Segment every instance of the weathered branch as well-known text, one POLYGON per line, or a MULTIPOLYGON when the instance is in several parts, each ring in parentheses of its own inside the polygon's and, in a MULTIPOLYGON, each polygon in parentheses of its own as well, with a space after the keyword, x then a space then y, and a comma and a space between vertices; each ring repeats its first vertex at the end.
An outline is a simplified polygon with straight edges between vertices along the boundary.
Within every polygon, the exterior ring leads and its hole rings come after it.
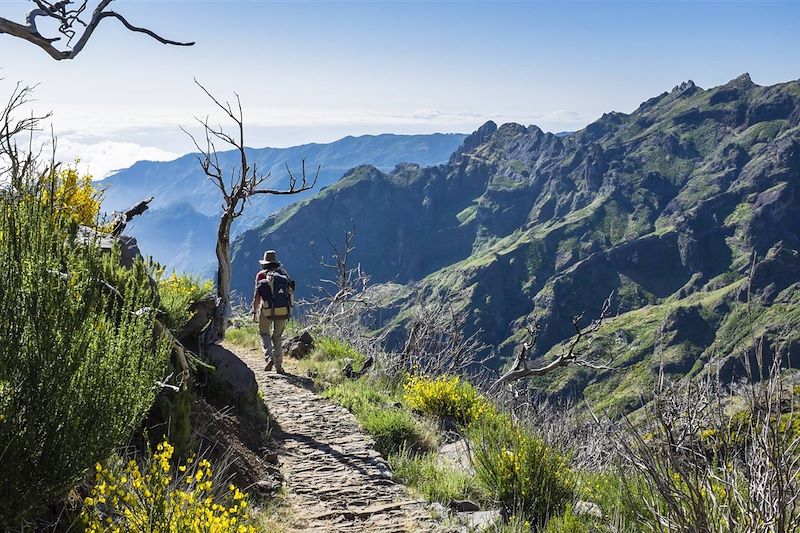
POLYGON ((118 212, 114 213, 112 230, 111 232, 113 236, 118 236, 122 234, 126 227, 127 223, 131 221, 134 217, 144 213, 149 208, 149 204, 153 201, 154 197, 151 196, 140 202, 139 202, 129 209, 123 212, 118 212))
POLYGON ((38 7, 30 11, 27 16, 25 25, 0 17, 0 33, 4 33, 26 41, 40 48, 57 60, 73 59, 81 52, 102 20, 109 18, 117 19, 121 23, 130 31, 145 34, 163 44, 177 46, 193 46, 195 42, 183 42, 167 39, 146 28, 133 25, 122 15, 114 11, 105 10, 113 0, 101 0, 93 13, 90 22, 84 23, 79 17, 85 9, 87 2, 83 1, 77 9, 67 9, 73 2, 69 0, 57 2, 52 4, 42 0, 35 0, 38 7), (60 37, 48 38, 43 36, 38 30, 36 20, 39 16, 59 22, 59 31, 70 43, 76 34, 73 26, 80 25, 84 27, 82 35, 71 49, 61 50, 55 47, 53 43, 60 41, 60 37))
POLYGON ((193 46, 196 42, 184 42, 167 39, 146 28, 135 26, 130 23, 120 14, 114 11, 108 11, 100 14, 98 21, 98 24, 101 19, 112 17, 118 20, 129 30, 136 33, 142 33, 149 36, 162 44, 176 46, 193 46))
MULTIPOLYGON (((12 188, 17 187, 21 182, 23 178, 36 170, 34 167, 36 159, 32 145, 33 133, 39 130, 40 122, 49 117, 50 113, 43 115, 30 115, 20 119, 16 118, 16 114, 31 101, 31 95, 35 87, 24 86, 20 83, 17 83, 5 106, 0 111, 0 166, 0 174, 9 174, 12 188), (23 132, 28 134, 28 149, 19 151, 15 138, 23 132)), ((56 165, 53 160, 50 167, 50 171, 55 171, 56 165)), ((52 141, 55 147, 55 136, 52 141)))
POLYGON ((598 370, 611 370, 611 366, 580 358, 576 355, 576 350, 580 342, 587 336, 597 332, 609 316, 612 302, 613 292, 604 302, 598 317, 585 327, 580 326, 584 313, 571 317, 575 334, 556 358, 543 366, 532 368, 528 367, 528 354, 535 347, 540 329, 538 321, 527 327, 527 338, 509 370, 493 383, 489 391, 495 391, 504 384, 529 377, 547 374, 561 367, 572 364, 598 370))

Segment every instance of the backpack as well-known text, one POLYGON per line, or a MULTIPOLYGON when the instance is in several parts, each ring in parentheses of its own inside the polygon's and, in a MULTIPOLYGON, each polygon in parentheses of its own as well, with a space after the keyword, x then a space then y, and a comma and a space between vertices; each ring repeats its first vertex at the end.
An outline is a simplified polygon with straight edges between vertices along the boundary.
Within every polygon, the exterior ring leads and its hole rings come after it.
POLYGON ((261 306, 263 310, 267 310, 267 315, 273 317, 288 318, 291 314, 291 308, 293 304, 294 289, 295 283, 289 278, 287 273, 282 270, 276 271, 267 271, 263 279, 259 281, 257 288, 257 292, 261 298, 261 306))

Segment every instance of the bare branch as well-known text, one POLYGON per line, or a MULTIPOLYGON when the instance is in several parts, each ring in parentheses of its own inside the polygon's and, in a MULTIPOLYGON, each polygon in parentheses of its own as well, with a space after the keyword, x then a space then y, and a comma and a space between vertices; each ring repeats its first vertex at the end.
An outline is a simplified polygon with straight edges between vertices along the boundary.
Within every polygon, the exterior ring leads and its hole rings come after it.
POLYGON ((490 387, 490 391, 497 391, 501 385, 529 377, 547 374, 561 367, 572 364, 598 370, 611 370, 610 363, 602 363, 578 357, 575 350, 583 339, 598 331, 610 314, 613 295, 613 291, 603 303, 599 316, 586 327, 581 327, 583 313, 572 317, 572 323, 575 334, 555 359, 545 365, 534 368, 528 367, 528 353, 535 348, 540 328, 537 320, 527 328, 527 337, 522 346, 510 369, 504 374, 490 387))
POLYGON ((114 11, 106 10, 113 0, 101 0, 94 11, 91 20, 86 24, 80 17, 87 6, 87 1, 83 0, 74 8, 70 8, 74 0, 64 0, 52 3, 45 0, 33 0, 38 6, 27 14, 25 25, 0 17, 0 32, 19 38, 37 46, 57 60, 73 59, 81 52, 102 20, 109 18, 114 18, 121 22, 129 31, 145 34, 163 44, 177 46, 193 46, 195 42, 181 42, 167 39, 146 28, 133 25, 122 15, 114 11), (62 37, 46 38, 38 31, 36 20, 41 17, 56 21, 59 25, 58 32, 67 39, 68 46, 77 34, 75 26, 83 26, 83 32, 75 45, 70 49, 61 50, 52 45, 62 37))

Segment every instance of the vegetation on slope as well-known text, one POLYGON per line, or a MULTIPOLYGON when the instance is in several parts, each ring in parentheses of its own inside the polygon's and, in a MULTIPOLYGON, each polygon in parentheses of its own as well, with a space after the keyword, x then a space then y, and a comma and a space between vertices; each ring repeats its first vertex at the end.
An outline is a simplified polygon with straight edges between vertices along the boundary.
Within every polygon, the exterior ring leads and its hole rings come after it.
MULTIPOLYGON (((3 443, 0 464, 0 530, 39 528, 103 531, 149 531, 155 523, 165 530, 184 530, 198 520, 217 531, 253 531, 245 496, 234 487, 226 490, 231 473, 225 460, 212 481, 211 456, 185 462, 201 445, 195 438, 195 406, 214 388, 194 382, 205 368, 198 362, 189 382, 176 378, 182 371, 169 357, 173 341, 157 332, 156 317, 169 328, 181 329, 192 317, 191 304, 209 294, 210 283, 175 274, 162 280, 159 266, 126 256, 98 220, 99 194, 88 179, 68 167, 62 171, 28 175, 4 185, 0 193, 0 303, 6 311, 0 330, 5 340, 0 347, 0 439, 3 443), (148 442, 161 442, 153 453, 148 442)), ((204 379, 213 383, 213 373, 204 379)))
POLYGON ((169 346, 153 334, 157 293, 151 284, 147 265, 139 259, 129 270, 119 266, 119 249, 103 254, 93 236, 80 233, 77 223, 96 216, 96 204, 86 192, 87 184, 76 185, 69 175, 52 179, 20 183, 13 196, 5 191, 0 198, 0 305, 5 310, 0 332, 4 340, 0 348, 0 441, 4 442, 0 472, 0 487, 14 487, 14 497, 0 497, 0 522, 8 525, 37 514, 47 505, 65 494, 94 464, 127 439, 147 413, 155 397, 154 383, 164 379, 168 363, 169 346))

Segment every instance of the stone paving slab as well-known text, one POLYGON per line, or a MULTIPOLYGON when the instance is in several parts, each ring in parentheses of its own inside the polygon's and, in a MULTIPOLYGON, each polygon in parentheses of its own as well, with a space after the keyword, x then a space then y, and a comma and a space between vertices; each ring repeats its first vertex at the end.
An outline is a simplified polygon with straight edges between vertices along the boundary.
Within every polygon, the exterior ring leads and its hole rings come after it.
POLYGON ((268 409, 280 429, 275 436, 280 452, 281 469, 286 481, 287 500, 294 510, 294 523, 288 526, 292 532, 367 532, 374 533, 443 531, 431 515, 426 502, 413 499, 404 486, 394 480, 388 463, 374 448, 374 441, 362 431, 353 415, 347 410, 310 391, 310 379, 264 371, 263 360, 257 351, 235 348, 236 353, 254 372, 268 409))

